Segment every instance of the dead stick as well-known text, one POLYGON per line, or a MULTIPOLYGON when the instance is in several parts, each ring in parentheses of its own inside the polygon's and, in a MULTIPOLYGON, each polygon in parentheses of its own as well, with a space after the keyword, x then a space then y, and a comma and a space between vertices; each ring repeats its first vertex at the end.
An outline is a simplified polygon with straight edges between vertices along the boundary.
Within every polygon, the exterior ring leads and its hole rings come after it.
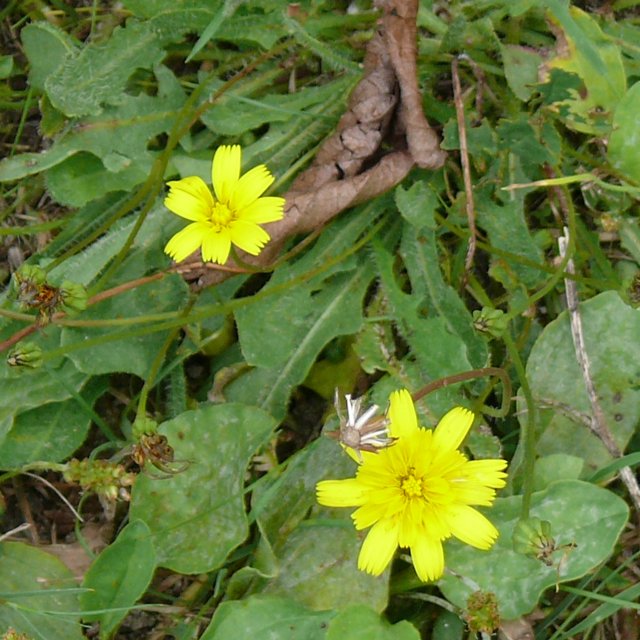
MULTIPOLYGON (((585 344, 582 322, 578 306, 578 297, 575 281, 565 277, 565 292, 569 314, 573 341, 577 360, 581 370, 591 407, 592 413, 591 421, 593 430, 613 457, 620 458, 622 453, 614 440, 607 424, 606 417, 599 402, 590 368, 590 362, 585 344)), ((627 466, 621 469, 620 474, 622 480, 626 486, 638 514, 640 514, 640 487, 631 468, 627 466)), ((563 235, 558 238, 559 251, 561 258, 565 258, 569 241, 569 230, 565 226, 563 235)), ((566 271, 571 274, 575 273, 574 261, 570 258, 567 263, 566 271)))
POLYGON ((464 117, 464 107, 462 97, 462 93, 458 71, 458 58, 455 58, 452 63, 452 72, 454 93, 454 97, 459 135, 461 164, 463 172, 466 200, 465 204, 470 234, 466 258, 465 259, 465 269, 463 287, 466 283, 467 275, 472 268, 475 254, 477 238, 477 232, 475 212, 475 206, 471 178, 466 131, 466 125, 464 117))

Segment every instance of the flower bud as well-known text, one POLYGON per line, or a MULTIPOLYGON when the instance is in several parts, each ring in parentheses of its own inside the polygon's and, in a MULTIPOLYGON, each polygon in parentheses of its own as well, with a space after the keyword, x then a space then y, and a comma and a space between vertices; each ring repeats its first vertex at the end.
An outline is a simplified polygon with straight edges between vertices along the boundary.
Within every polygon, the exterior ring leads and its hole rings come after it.
POLYGON ((87 305, 88 296, 86 288, 81 284, 67 280, 63 282, 60 288, 60 295, 63 306, 70 310, 78 311, 82 311, 86 309, 87 305))
POLYGON ((473 323, 474 327, 478 332, 487 334, 495 338, 500 338, 506 329, 508 324, 508 319, 502 310, 483 307, 483 309, 473 311, 473 323))
POLYGON ((16 367, 39 368, 42 364, 43 360, 41 347, 34 343, 29 342, 25 342, 17 345, 10 351, 7 357, 7 362, 9 366, 16 367))

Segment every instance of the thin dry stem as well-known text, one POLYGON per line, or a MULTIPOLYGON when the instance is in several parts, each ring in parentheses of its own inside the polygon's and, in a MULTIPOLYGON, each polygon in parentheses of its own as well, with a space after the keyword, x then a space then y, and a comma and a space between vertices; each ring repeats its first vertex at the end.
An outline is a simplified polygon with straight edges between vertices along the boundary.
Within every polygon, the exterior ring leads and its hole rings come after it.
MULTIPOLYGON (((565 292, 570 319, 571 331, 577 360, 581 370, 592 411, 591 422, 591 427, 613 457, 620 458, 622 453, 613 438, 607 423, 606 417, 599 401, 593 380, 589 357, 586 349, 583 328, 578 303, 577 287, 574 280, 565 277, 565 292)), ((640 487, 631 468, 627 466, 621 469, 620 476, 625 485, 634 504, 636 512, 640 514, 640 487)), ((558 238, 559 251, 561 258, 565 258, 569 241, 569 230, 565 226, 563 235, 558 238)), ((566 271, 571 274, 575 274, 575 267, 571 257, 567 263, 566 271)))

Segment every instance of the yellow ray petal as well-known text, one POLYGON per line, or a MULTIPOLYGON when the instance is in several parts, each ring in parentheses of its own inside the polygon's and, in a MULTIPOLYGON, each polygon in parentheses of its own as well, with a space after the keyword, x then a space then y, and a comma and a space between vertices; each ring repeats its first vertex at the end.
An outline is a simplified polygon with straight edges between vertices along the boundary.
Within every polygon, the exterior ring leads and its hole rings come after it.
POLYGON ((203 222, 208 220, 213 206, 213 198, 209 189, 205 182, 197 176, 193 176, 174 181, 167 182, 170 190, 164 201, 165 206, 174 213, 186 219, 199 222, 203 222))
POLYGON ((398 535, 396 523, 390 520, 384 520, 375 524, 367 535, 359 553, 358 564, 359 569, 373 575, 379 575, 383 572, 390 562, 397 548, 398 535))
POLYGON ((227 205, 238 183, 240 174, 242 153, 240 145, 222 145, 216 150, 213 161, 212 168, 212 181, 217 200, 227 205))
POLYGON ((342 480, 327 480, 318 482, 316 486, 317 502, 323 506, 338 507, 348 507, 359 506, 363 504, 367 493, 356 479, 351 478, 342 480))
POLYGON ((487 518, 471 507, 464 505, 450 505, 446 510, 446 516, 453 535, 463 542, 479 549, 487 550, 491 547, 499 535, 497 530, 487 518))
POLYGON ((402 389, 391 394, 388 415, 390 421, 389 432, 392 437, 401 438, 411 435, 411 433, 418 429, 417 417, 413 401, 410 394, 406 389, 402 389))
POLYGON ((242 218, 244 209, 255 202, 275 180, 265 165, 258 165, 249 171, 240 178, 231 194, 229 203, 232 210, 234 210, 238 216, 242 218))
POLYGON ((258 255, 264 246, 270 239, 269 234, 257 224, 243 220, 235 220, 229 224, 230 239, 232 243, 248 253, 252 255, 258 255))
POLYGON ((204 261, 209 262, 215 262, 219 264, 223 264, 227 261, 230 251, 231 244, 230 233, 227 228, 223 228, 218 231, 209 229, 202 242, 202 256, 204 261))
POLYGON ((262 224, 277 221, 283 218, 284 212, 285 199, 280 197, 260 197, 252 203, 248 205, 241 210, 241 216, 243 220, 251 221, 258 224, 262 224))
POLYGON ((466 436, 473 422, 475 415, 470 411, 462 407, 456 407, 451 410, 441 419, 434 432, 433 444, 435 449, 439 452, 451 451, 458 448, 466 436))
POLYGON ((427 536, 421 536, 411 547, 411 554, 415 570, 419 578, 425 582, 437 580, 441 577, 444 571, 444 557, 442 544, 438 539, 427 536))
POLYGON ((190 224, 172 237, 165 246, 164 251, 178 263, 190 255, 200 247, 203 237, 208 231, 208 225, 196 222, 190 224))

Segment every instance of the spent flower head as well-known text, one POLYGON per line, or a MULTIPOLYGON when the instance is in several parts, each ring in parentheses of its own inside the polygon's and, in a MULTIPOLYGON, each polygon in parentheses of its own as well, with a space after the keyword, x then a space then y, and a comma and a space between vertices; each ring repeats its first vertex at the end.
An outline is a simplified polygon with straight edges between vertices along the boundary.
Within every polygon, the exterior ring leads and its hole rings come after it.
POLYGON ((224 264, 228 259, 232 244, 252 255, 258 255, 271 236, 259 225, 280 220, 283 216, 285 200, 280 197, 263 197, 262 195, 275 180, 264 164, 259 165, 240 176, 242 151, 239 145, 228 146, 224 145, 216 150, 212 165, 212 182, 214 194, 200 177, 192 176, 168 183, 170 190, 164 202, 165 206, 174 213, 193 222, 169 239, 164 251, 176 261, 182 261, 200 247, 203 261, 224 264))
POLYGON ((358 507, 352 516, 357 530, 370 528, 359 554, 358 568, 373 575, 380 575, 389 564, 398 546, 410 549, 415 570, 422 581, 439 579, 444 571, 443 541, 452 536, 479 549, 490 549, 499 533, 488 519, 473 507, 491 505, 495 498, 495 490, 504 486, 506 461, 501 459, 470 460, 458 449, 474 421, 474 414, 458 406, 447 413, 434 430, 419 427, 413 400, 407 390, 391 393, 388 417, 389 436, 396 439, 393 445, 374 452, 361 451, 362 459, 354 479, 320 481, 317 486, 317 498, 321 505, 332 507, 358 507))

